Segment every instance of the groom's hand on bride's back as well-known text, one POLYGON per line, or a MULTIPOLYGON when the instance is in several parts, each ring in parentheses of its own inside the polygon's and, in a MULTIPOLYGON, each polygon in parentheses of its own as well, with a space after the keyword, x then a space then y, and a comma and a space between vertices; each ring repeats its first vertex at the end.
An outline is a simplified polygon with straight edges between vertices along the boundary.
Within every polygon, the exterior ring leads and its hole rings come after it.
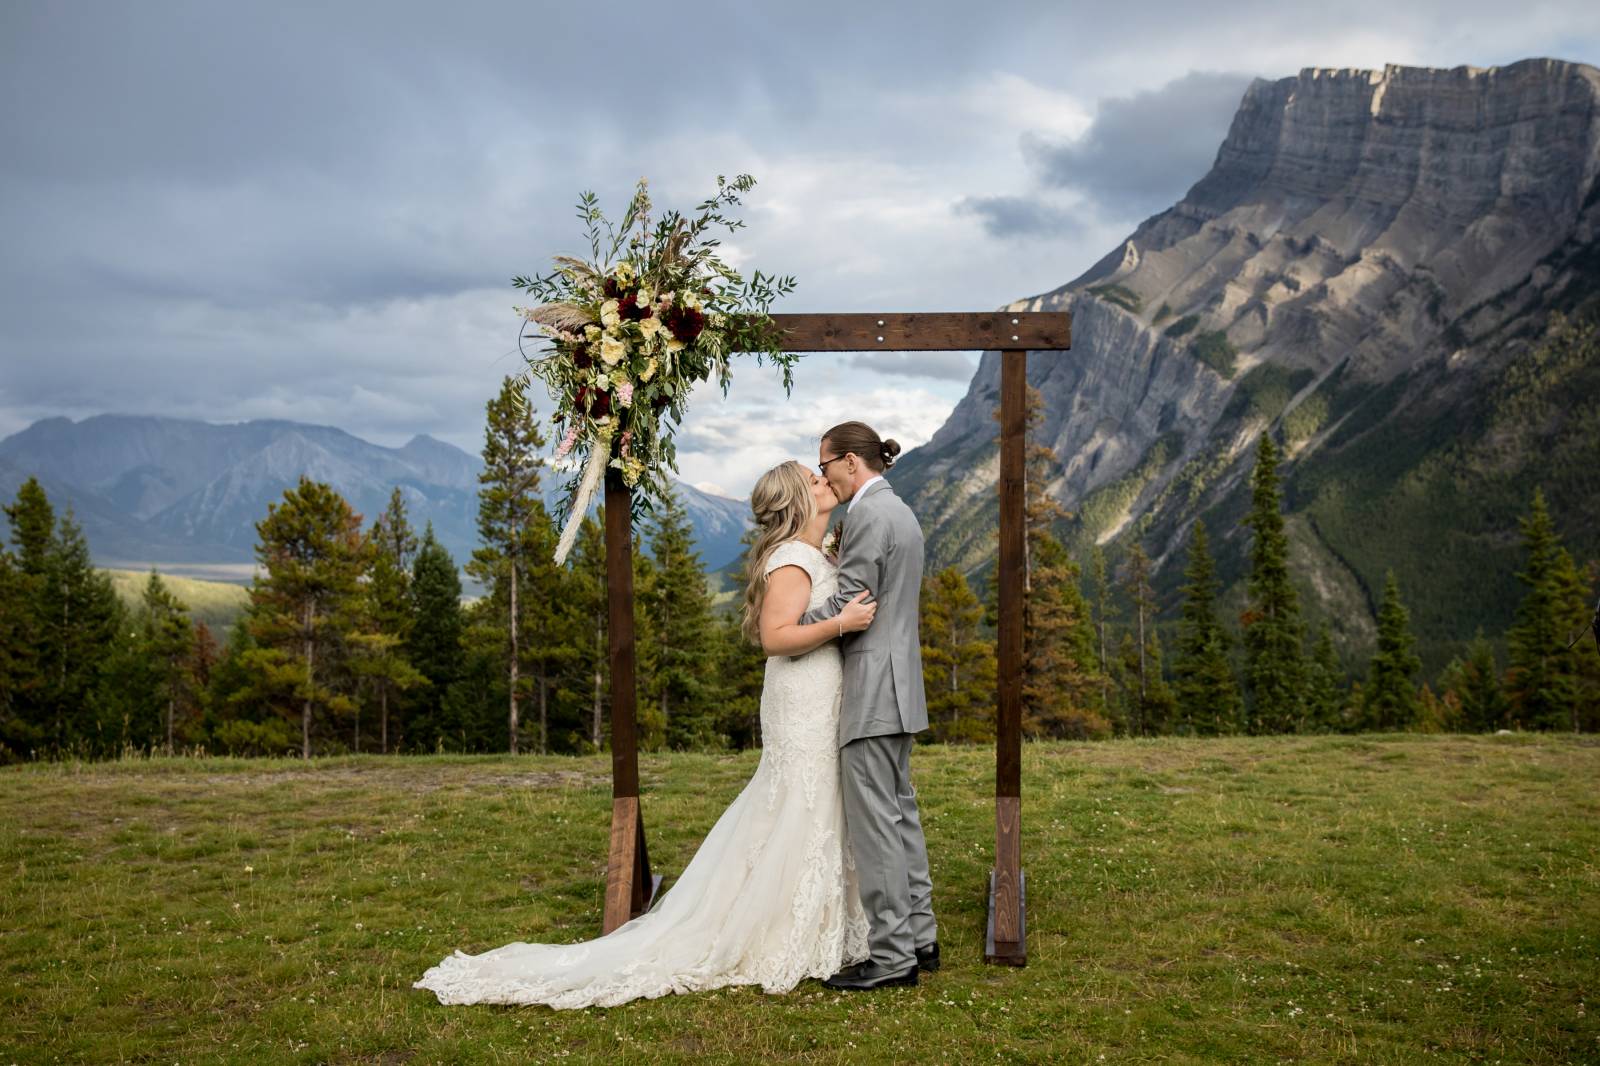
POLYGON ((870 600, 871 594, 870 590, 863 590, 848 601, 840 612, 839 617, 841 633, 857 632, 867 629, 873 621, 877 608, 877 603, 870 600))

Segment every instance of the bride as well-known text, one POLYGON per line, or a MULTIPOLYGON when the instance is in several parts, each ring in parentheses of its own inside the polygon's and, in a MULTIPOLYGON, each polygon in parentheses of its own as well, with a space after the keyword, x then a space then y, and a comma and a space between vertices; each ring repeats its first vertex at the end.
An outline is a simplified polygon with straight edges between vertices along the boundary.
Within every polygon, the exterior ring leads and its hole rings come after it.
POLYGON ((763 474, 751 493, 757 529, 744 608, 744 633, 768 653, 760 710, 763 750, 754 776, 715 824, 679 879, 652 909, 603 937, 574 945, 511 943, 475 956, 456 951, 426 972, 412 987, 434 991, 441 1003, 547 1004, 555 1008, 613 1006, 636 998, 757 984, 769 993, 787 992, 807 977, 825 978, 868 956, 868 924, 859 898, 853 861, 845 844, 837 739, 842 682, 839 636, 869 627, 877 607, 858 595, 837 618, 803 626, 798 619, 837 591, 836 569, 819 548, 837 498, 825 478, 790 460, 763 474))

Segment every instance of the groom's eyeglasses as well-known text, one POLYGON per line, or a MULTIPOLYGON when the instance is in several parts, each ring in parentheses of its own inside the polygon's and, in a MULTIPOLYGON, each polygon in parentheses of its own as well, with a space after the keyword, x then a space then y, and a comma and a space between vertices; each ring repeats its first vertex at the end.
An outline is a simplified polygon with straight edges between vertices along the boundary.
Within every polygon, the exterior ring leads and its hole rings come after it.
POLYGON ((826 467, 831 463, 836 462, 848 456, 849 452, 845 454, 820 462, 817 468, 820 475, 826 476, 826 467))

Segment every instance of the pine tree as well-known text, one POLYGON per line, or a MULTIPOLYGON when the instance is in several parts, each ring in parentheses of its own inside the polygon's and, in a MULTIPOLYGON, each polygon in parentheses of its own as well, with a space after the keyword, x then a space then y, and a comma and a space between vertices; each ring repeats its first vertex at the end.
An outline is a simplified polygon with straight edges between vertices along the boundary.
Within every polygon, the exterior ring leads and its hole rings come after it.
POLYGON ((752 525, 741 537, 742 550, 739 564, 735 571, 738 579, 737 592, 730 607, 722 615, 718 624, 720 656, 719 674, 725 686, 725 709, 721 718, 723 731, 735 749, 742 750, 761 746, 760 706, 767 658, 761 646, 745 638, 742 626, 743 591, 748 580, 750 552, 758 530, 752 525))
POLYGON ((924 678, 930 724, 934 739, 949 743, 993 742, 994 734, 994 712, 996 696, 996 659, 993 641, 985 639, 980 630, 984 608, 957 567, 949 567, 925 579, 920 602, 920 629, 924 678))
POLYGON ((1169 729, 1176 710, 1175 699, 1165 680, 1159 639, 1155 625, 1157 606, 1150 580, 1149 559, 1141 544, 1135 540, 1129 553, 1127 583, 1128 598, 1134 609, 1135 654, 1130 661, 1135 687, 1129 692, 1130 731, 1137 735, 1157 735, 1169 729))
POLYGON ((567 631, 574 651, 563 672, 562 696, 582 708, 581 716, 586 723, 589 743, 597 750, 604 748, 608 736, 609 708, 609 689, 606 683, 609 671, 608 618, 609 609, 606 552, 602 525, 604 509, 600 508, 596 519, 586 517, 581 523, 574 551, 567 564, 567 593, 564 598, 568 613, 567 631))
POLYGON ((411 569, 417 549, 417 539, 409 523, 402 491, 394 488, 387 508, 375 521, 368 534, 370 563, 361 631, 356 639, 360 650, 360 672, 366 676, 378 700, 380 753, 390 751, 390 719, 404 693, 426 684, 426 679, 410 662, 407 652, 414 621, 411 597, 411 569))
POLYGON ((1240 700, 1230 659, 1231 638, 1215 614, 1215 599, 1220 588, 1204 523, 1196 520, 1191 537, 1180 629, 1179 647, 1175 670, 1181 717, 1188 730, 1200 735, 1215 735, 1235 731, 1240 713, 1240 700))
POLYGON ((163 744, 168 755, 173 754, 181 704, 186 709, 193 707, 196 684, 191 671, 195 642, 194 627, 186 606, 167 587, 153 567, 142 595, 142 638, 140 650, 152 671, 157 693, 163 706, 163 744))
MULTIPOLYGON (((1100 685, 1091 616, 1079 585, 1079 570, 1055 535, 1055 525, 1068 514, 1048 490, 1059 463, 1053 451, 1035 438, 1044 418, 1041 393, 1030 385, 1025 393, 1024 512, 1023 698, 1024 710, 1023 730, 1030 735, 1080 738, 1108 735, 1111 727, 1095 706, 1099 701, 1100 685)), ((997 617, 998 582, 991 582, 992 616, 997 617)))
POLYGON ((281 669, 282 658, 257 645, 252 631, 251 617, 248 612, 233 628, 222 654, 210 676, 206 700, 208 711, 207 735, 211 746, 220 751, 242 756, 281 755, 293 750, 293 742, 288 719, 280 712, 275 700, 281 698, 281 688, 262 675, 281 669))
POLYGON ((0 764, 18 761, 38 746, 42 734, 24 715, 30 680, 38 676, 32 660, 33 646, 27 638, 29 618, 32 612, 26 579, 14 555, 0 542, 0 764))
POLYGON ((455 709, 445 700, 450 685, 460 676, 464 622, 460 601, 461 585, 456 566, 448 551, 435 539, 431 522, 427 523, 413 566, 411 585, 412 627, 406 650, 409 661, 428 682, 412 700, 417 712, 412 716, 408 738, 414 750, 442 750, 447 741, 460 745, 464 726, 451 712, 455 709))
POLYGON ((1509 726, 1511 707, 1501 683, 1501 671, 1492 646, 1480 628, 1468 648, 1466 660, 1453 672, 1456 682, 1451 687, 1459 699, 1465 728, 1477 732, 1491 732, 1509 726))
POLYGON ((117 597, 108 575, 93 566, 88 543, 69 506, 59 520, 47 563, 48 576, 41 599, 44 638, 49 651, 47 684, 57 726, 56 745, 73 745, 92 752, 109 753, 112 747, 104 709, 122 696, 118 683, 107 672, 119 633, 129 630, 127 612, 117 597))
POLYGON ((1558 553, 1554 575, 1555 597, 1567 666, 1571 673, 1574 697, 1570 705, 1568 718, 1554 727, 1580 732, 1600 729, 1600 646, 1591 636, 1581 635, 1595 614, 1591 576, 1578 568, 1565 547, 1558 553))
POLYGON ((1529 514, 1520 523, 1527 564, 1518 576, 1527 589, 1516 613, 1516 622, 1507 635, 1510 648, 1510 664, 1507 673, 1507 694, 1515 721, 1524 728, 1564 728, 1572 721, 1578 696, 1574 657, 1567 647, 1570 608, 1564 603, 1563 586, 1570 562, 1560 544, 1541 489, 1535 489, 1529 514))
POLYGON ((1341 731, 1345 724, 1343 719, 1346 696, 1345 674, 1334 647, 1330 628, 1325 621, 1319 628, 1318 638, 1307 663, 1306 704, 1306 730, 1322 733, 1341 731))
POLYGON ((707 638, 712 627, 709 596, 703 567, 693 542, 693 529, 675 493, 670 491, 652 513, 649 525, 650 563, 640 584, 641 626, 649 634, 641 664, 640 715, 641 741, 657 742, 663 735, 667 745, 675 749, 714 747, 724 744, 715 727, 716 708, 722 699, 716 682, 714 649, 707 638))
POLYGON ((1268 433, 1261 433, 1254 472, 1252 509, 1246 521, 1253 529, 1247 612, 1243 617, 1250 732, 1269 733, 1289 731, 1302 718, 1304 670, 1301 651, 1302 638, 1298 599, 1288 571, 1288 543, 1281 510, 1277 451, 1268 433))
MULTIPOLYGON (((499 394, 486 403, 486 423, 479 497, 478 532, 481 543, 465 570, 491 590, 496 625, 505 632, 504 667, 507 677, 507 733, 511 754, 520 751, 522 685, 519 677, 524 654, 524 620, 529 608, 544 609, 550 604, 554 587, 530 587, 528 568, 535 561, 529 541, 533 525, 549 523, 538 495, 544 462, 540 453, 546 443, 530 406, 523 401, 515 378, 505 377, 499 394)), ((548 751, 547 721, 541 720, 539 747, 541 753, 548 751)), ((553 565, 541 569, 540 575, 554 581, 553 565)))
POLYGON ((1368 728, 1386 731, 1409 729, 1418 723, 1422 709, 1414 679, 1422 664, 1414 649, 1414 639, 1409 628, 1409 614, 1401 601, 1397 580, 1390 570, 1386 575, 1383 599, 1378 614, 1377 650, 1371 662, 1364 692, 1363 714, 1368 728))
POLYGON ((1097 542, 1090 547, 1090 579, 1093 608, 1092 616, 1097 644, 1097 664, 1100 677, 1100 713, 1108 722, 1111 718, 1111 669, 1108 661, 1110 633, 1109 626, 1109 606, 1110 586, 1106 556, 1102 547, 1097 542))
POLYGON ((332 487, 302 476, 295 489, 285 490, 282 501, 269 505, 268 516, 257 523, 257 557, 265 572, 253 584, 251 624, 260 646, 256 664, 263 668, 262 679, 274 688, 287 683, 293 687, 300 712, 302 758, 310 759, 315 712, 319 707, 334 719, 353 713, 355 705, 347 691, 342 691, 330 666, 359 618, 360 594, 359 582, 367 563, 367 549, 360 518, 332 487))

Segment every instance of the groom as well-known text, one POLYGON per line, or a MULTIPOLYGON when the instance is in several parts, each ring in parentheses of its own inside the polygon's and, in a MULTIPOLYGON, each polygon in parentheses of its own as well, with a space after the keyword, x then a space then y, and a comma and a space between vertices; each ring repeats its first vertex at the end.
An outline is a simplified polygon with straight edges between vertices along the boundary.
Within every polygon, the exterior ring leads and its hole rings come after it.
POLYGON ((881 476, 901 449, 861 422, 847 422, 829 429, 819 444, 819 468, 841 502, 849 502, 841 536, 837 592, 828 602, 801 617, 802 624, 831 619, 862 590, 871 591, 880 609, 868 630, 843 635, 843 698, 839 727, 842 795, 849 839, 857 870, 861 899, 870 924, 869 959, 826 980, 824 986, 845 991, 918 984, 918 970, 934 971, 940 965, 928 859, 908 763, 915 733, 928 728, 919 635, 919 602, 923 565, 923 536, 915 516, 881 476))

